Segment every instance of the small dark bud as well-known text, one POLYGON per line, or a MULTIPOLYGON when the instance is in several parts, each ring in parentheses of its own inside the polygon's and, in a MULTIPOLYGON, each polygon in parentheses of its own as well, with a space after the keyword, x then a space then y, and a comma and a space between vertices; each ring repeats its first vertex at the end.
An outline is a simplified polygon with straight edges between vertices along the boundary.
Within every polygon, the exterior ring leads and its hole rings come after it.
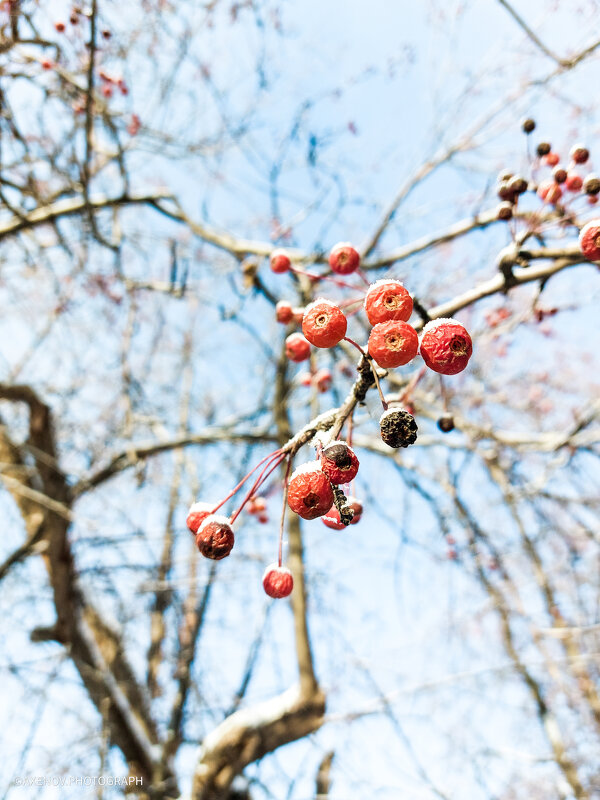
POLYGON ((521 176, 516 175, 509 181, 508 185, 508 189, 516 195, 520 195, 527 191, 528 187, 528 183, 526 179, 521 176))
POLYGON ((415 420, 413 416, 407 412, 399 409, 389 409, 382 414, 380 419, 381 439, 389 446, 395 448, 406 447, 412 444, 416 441, 418 428, 415 420))
POLYGON ((525 118, 522 122, 521 126, 523 131, 527 134, 531 133, 535 130, 536 124, 534 120, 530 118, 525 118))
POLYGON ((544 142, 538 144, 536 150, 538 157, 542 157, 546 155, 551 152, 551 147, 550 143, 544 142))
POLYGON ((553 176, 554 180, 557 184, 561 184, 565 182, 567 178, 567 171, 563 168, 557 166, 553 171, 553 176))
POLYGON ((597 195, 600 191, 600 180, 597 176, 593 174, 589 174, 585 179, 583 184, 583 188, 585 192, 589 195, 597 195))
POLYGON ((450 415, 444 415, 437 420, 437 425, 440 431, 444 433, 450 432, 455 429, 454 418, 450 415))
POLYGON ((498 205, 497 210, 497 216, 498 220, 505 221, 510 220, 513 215, 513 208, 511 202, 503 202, 498 205))
POLYGON ((514 173, 509 170, 502 170, 498 175, 497 180, 499 184, 502 183, 507 182, 512 178, 514 173))
POLYGON ((500 199, 506 201, 512 201, 514 198, 514 193, 509 187, 509 182, 503 182, 498 185, 497 190, 497 194, 500 199))

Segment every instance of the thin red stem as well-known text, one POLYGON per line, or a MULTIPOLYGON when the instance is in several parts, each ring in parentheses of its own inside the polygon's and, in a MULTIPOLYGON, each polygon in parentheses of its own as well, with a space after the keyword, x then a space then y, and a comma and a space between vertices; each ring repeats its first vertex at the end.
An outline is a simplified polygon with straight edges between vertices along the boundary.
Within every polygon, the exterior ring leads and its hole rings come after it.
POLYGON ((275 460, 267 463, 253 485, 247 493, 239 507, 230 518, 230 524, 233 525, 233 524, 243 509, 246 504, 252 496, 267 479, 270 475, 281 463, 285 459, 285 454, 279 454, 275 460))
POLYGON ((304 275, 316 281, 327 280, 334 282, 337 286, 352 289, 356 291, 360 291, 360 287, 347 283, 339 278, 328 275, 320 275, 308 272, 296 267, 291 267, 290 270, 296 274, 304 275))
POLYGON ((292 462, 292 458, 290 457, 287 464, 284 480, 283 503, 280 524, 278 558, 278 566, 281 567, 282 563, 283 536, 288 492, 288 483, 292 462))
POLYGON ((271 453, 259 461, 255 466, 237 485, 211 512, 213 514, 227 502, 232 497, 236 494, 243 485, 250 477, 265 461, 269 461, 276 457, 281 455, 281 451, 279 449, 271 453))

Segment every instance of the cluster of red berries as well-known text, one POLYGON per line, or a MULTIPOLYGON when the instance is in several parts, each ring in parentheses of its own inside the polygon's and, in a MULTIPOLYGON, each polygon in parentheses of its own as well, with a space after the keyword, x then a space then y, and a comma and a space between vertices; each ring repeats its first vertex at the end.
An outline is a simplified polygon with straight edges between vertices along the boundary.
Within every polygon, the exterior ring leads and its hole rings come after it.
MULTIPOLYGON (((497 194, 501 201, 497 208, 497 218, 504 221, 511 219, 520 196, 529 190, 535 192, 543 202, 555 206, 565 202, 563 196, 565 190, 575 197, 583 192, 587 197, 590 204, 597 204, 600 191, 600 177, 590 172, 584 176, 580 173, 582 166, 588 163, 590 154, 588 148, 578 143, 571 148, 568 161, 562 165, 560 156, 551 146, 549 142, 544 141, 537 145, 534 158, 531 164, 532 176, 529 180, 522 175, 514 174, 509 170, 504 170, 498 175, 497 194), (538 182, 537 177, 538 169, 552 169, 551 176, 538 182)), ((527 119, 521 124, 525 133, 530 134, 536 127, 533 119, 527 119)))

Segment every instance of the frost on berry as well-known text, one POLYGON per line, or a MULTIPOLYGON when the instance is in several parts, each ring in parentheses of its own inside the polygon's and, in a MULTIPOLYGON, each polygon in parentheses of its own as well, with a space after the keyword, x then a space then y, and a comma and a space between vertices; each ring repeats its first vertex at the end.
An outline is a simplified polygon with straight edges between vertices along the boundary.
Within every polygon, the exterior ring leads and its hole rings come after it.
POLYGON ((291 266, 291 261, 287 253, 283 249, 279 249, 272 252, 270 259, 270 267, 273 272, 280 274, 287 272, 291 266))
POLYGON ((302 465, 295 470, 290 479, 288 487, 288 504, 290 509, 306 520, 314 519, 324 514, 331 508, 334 498, 331 482, 322 470, 319 462, 315 461, 302 465))
POLYGON ((229 555, 234 545, 234 533, 227 517, 216 515, 208 515, 199 527, 196 537, 196 543, 201 554, 208 558, 215 560, 219 560, 224 558, 229 555))
POLYGON ((346 336, 347 320, 344 314, 336 304, 323 298, 319 298, 307 306, 304 312, 302 327, 303 334, 310 343, 319 348, 329 348, 339 343, 346 336))
POLYGON ((333 484, 342 484, 351 482, 356 476, 359 466, 359 461, 351 447, 346 442, 340 441, 334 441, 324 448, 321 454, 321 468, 333 484))
POLYGON ((412 326, 402 320, 393 320, 379 323, 372 328, 368 342, 368 352, 378 365, 384 368, 393 368, 407 364, 415 357, 418 351, 418 335, 412 326))
POLYGON ((332 271, 338 274, 346 275, 355 271, 360 266, 360 256, 357 250, 349 243, 338 243, 331 251, 329 257, 329 264, 332 271))
POLYGON ((423 329, 420 346, 420 352, 427 366, 434 371, 441 374, 450 375, 457 374, 465 369, 472 353, 472 339, 462 324, 451 318, 441 318, 429 322, 423 329))
POLYGON ((390 320, 397 320, 408 321, 412 313, 413 307, 413 302, 409 293, 399 281, 388 279, 382 279, 372 284, 367 291, 364 303, 366 314, 371 325, 373 325, 390 320))
POLYGON ((297 363, 308 359, 310 355, 310 344, 301 333, 293 333, 286 338, 285 345, 285 352, 288 359, 297 363))
POLYGON ((389 446, 394 448, 407 447, 416 441, 418 428, 414 417, 409 413, 401 409, 391 408, 383 412, 380 418, 380 428, 382 440, 389 446))
POLYGON ((198 502, 191 505, 186 520, 186 524, 191 533, 195 535, 198 531, 201 524, 211 512, 216 504, 211 504, 204 502, 198 502))
POLYGON ((263 575, 263 588, 267 595, 273 598, 281 598, 289 596, 293 589, 293 577, 291 571, 287 568, 274 563, 268 566, 263 575))
POLYGON ((591 261, 600 261, 600 219, 592 219, 581 229, 579 236, 579 245, 584 256, 591 261))

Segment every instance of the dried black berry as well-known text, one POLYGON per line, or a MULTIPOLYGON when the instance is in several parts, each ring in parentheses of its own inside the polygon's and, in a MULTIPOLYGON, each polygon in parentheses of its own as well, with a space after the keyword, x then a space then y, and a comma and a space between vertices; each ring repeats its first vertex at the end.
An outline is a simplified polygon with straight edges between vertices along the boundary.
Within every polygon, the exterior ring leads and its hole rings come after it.
POLYGON ((564 183, 567 178, 567 172, 564 168, 560 167, 556 167, 553 171, 553 175, 554 181, 558 184, 564 183))
POLYGON ((508 185, 508 189, 515 195, 520 195, 527 191, 528 187, 528 183, 526 179, 521 176, 516 175, 509 181, 508 185))
POLYGON ((497 188, 497 194, 500 199, 506 201, 512 201, 514 198, 514 192, 509 188, 509 183, 505 181, 505 182, 499 184, 497 188))
POLYGON ((586 193, 590 195, 597 195, 600 191, 600 180, 597 176, 593 174, 589 174, 585 179, 583 184, 583 188, 586 193))
POLYGON ((530 134, 535 129, 536 125, 535 121, 531 118, 527 118, 522 121, 522 129, 526 134, 530 134))
POLYGON ((451 415, 444 415, 437 420, 437 425, 440 431, 446 433, 452 431, 455 427, 454 420, 451 415))
POLYGON ((339 469, 349 469, 353 464, 351 454, 347 445, 342 443, 337 443, 328 446, 323 451, 323 456, 334 463, 339 469))
POLYGON ((513 205, 509 202, 503 202, 498 205, 497 210, 497 219, 502 221, 506 221, 511 219, 513 215, 513 205))
POLYGON ((551 152, 551 147, 550 143, 544 142, 539 144, 538 145, 536 151, 538 156, 541 157, 546 155, 551 152))
POLYGON ((381 438, 388 445, 393 448, 406 447, 412 444, 416 441, 418 428, 415 420, 413 416, 407 412, 399 409, 389 409, 382 414, 380 421, 381 438))

